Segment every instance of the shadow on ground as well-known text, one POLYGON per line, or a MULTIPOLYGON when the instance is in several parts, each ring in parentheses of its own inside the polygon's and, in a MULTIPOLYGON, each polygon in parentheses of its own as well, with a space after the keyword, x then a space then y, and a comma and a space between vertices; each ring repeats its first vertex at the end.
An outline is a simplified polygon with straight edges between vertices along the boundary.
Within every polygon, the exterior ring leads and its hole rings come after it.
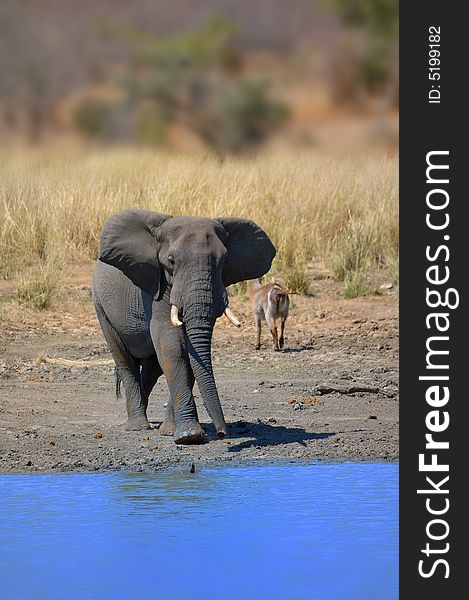
MULTIPOLYGON (((306 446, 306 441, 328 438, 337 434, 335 432, 321 433, 308 432, 304 429, 300 428, 290 428, 278 425, 273 425, 266 423, 255 423, 240 421, 229 425, 229 439, 233 444, 228 448, 228 452, 239 452, 245 449, 256 447, 268 447, 296 443, 306 446), (246 440, 237 444, 233 443, 235 439, 241 437, 248 437, 253 439, 246 440)), ((216 435, 213 425, 205 426, 205 430, 209 439, 215 439, 216 435)))
POLYGON ((291 354, 304 352, 316 350, 315 346, 310 345, 306 345, 298 348, 290 348, 288 347, 283 349, 282 352, 286 354, 291 354))

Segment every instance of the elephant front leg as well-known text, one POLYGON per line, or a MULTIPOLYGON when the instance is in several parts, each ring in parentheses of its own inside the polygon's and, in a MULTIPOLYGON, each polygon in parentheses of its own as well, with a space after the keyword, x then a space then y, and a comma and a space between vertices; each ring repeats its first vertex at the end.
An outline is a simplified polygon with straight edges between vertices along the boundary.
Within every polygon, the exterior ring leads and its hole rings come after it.
POLYGON ((174 442, 181 444, 193 444, 202 443, 205 438, 205 433, 198 420, 197 411, 191 388, 189 392, 176 386, 174 392, 170 389, 173 400, 175 420, 174 442))
POLYGON ((198 420, 197 410, 192 391, 194 383, 194 378, 188 361, 184 335, 181 330, 172 327, 157 339, 156 345, 158 358, 166 378, 170 393, 165 420, 160 427, 160 432, 164 435, 173 435, 175 443, 186 444, 194 444, 203 442, 205 438, 205 433, 198 420))

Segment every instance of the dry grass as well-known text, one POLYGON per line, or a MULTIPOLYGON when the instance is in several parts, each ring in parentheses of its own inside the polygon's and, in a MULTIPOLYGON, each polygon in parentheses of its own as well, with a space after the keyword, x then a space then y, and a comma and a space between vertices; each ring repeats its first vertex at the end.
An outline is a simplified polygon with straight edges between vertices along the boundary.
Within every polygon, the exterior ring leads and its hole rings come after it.
POLYGON ((128 150, 81 155, 2 157, 0 169, 0 277, 11 277, 27 264, 44 264, 52 254, 64 261, 93 260, 96 256, 101 227, 109 216, 125 208, 137 206, 173 215, 240 216, 256 220, 268 233, 279 251, 272 272, 291 290, 306 291, 308 284, 306 265, 313 260, 322 262, 342 281, 359 280, 363 272, 384 269, 389 273, 397 273, 398 245, 397 160, 383 157, 331 158, 315 153, 293 156, 275 155, 249 159, 230 159, 220 164, 217 159, 132 151, 128 150))
POLYGON ((46 259, 41 259, 39 263, 30 267, 23 268, 16 282, 16 295, 18 302, 36 310, 45 310, 51 307, 53 301, 59 288, 60 274, 62 268, 60 259, 52 255, 46 259))
POLYGON ((79 368, 87 368, 91 366, 111 366, 115 365, 114 359, 100 359, 80 360, 76 360, 61 358, 50 357, 43 353, 38 356, 35 361, 36 364, 40 364, 45 363, 56 365, 79 368))

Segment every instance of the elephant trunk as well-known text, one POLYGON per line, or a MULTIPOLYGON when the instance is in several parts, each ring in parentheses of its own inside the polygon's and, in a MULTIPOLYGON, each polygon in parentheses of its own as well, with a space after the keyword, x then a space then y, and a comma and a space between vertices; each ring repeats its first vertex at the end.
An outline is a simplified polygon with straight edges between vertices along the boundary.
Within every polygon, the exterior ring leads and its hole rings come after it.
POLYGON ((228 433, 213 373, 211 354, 211 345, 213 328, 217 317, 221 315, 227 305, 227 295, 218 269, 215 263, 208 256, 208 260, 201 260, 196 270, 193 266, 190 270, 179 273, 179 281, 184 281, 184 289, 176 281, 172 289, 170 298, 172 315, 172 325, 184 323, 190 364, 206 409, 214 424, 219 438, 223 438, 228 433))
POLYGON ((211 358, 211 341, 213 328, 209 323, 205 326, 200 325, 192 327, 186 324, 186 331, 188 342, 188 348, 190 364, 201 395, 205 406, 215 426, 219 438, 223 438, 227 433, 227 428, 220 401, 214 377, 211 358))

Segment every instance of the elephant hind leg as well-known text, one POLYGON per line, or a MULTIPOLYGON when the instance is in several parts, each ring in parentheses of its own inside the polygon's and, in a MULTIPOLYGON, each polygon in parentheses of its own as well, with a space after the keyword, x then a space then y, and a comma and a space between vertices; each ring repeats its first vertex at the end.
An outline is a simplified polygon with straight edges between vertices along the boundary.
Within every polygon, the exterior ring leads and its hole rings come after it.
POLYGON ((115 367, 115 390, 116 400, 120 400, 122 396, 121 391, 121 386, 122 380, 119 374, 117 367, 115 367))
POLYGON ((142 398, 145 406, 145 412, 147 411, 149 398, 152 391, 159 378, 163 373, 155 354, 155 356, 141 360, 141 370, 140 377, 142 398))
POLYGON ((142 391, 140 368, 140 360, 134 357, 128 350, 123 343, 118 334, 109 322, 103 311, 97 307, 97 315, 105 338, 116 365, 115 369, 116 377, 116 393, 119 388, 119 382, 122 381, 125 391, 128 420, 125 426, 125 430, 137 430, 150 429, 151 427, 148 421, 146 412, 147 408, 148 398, 142 391))
POLYGON ((147 406, 149 397, 153 389, 159 378, 163 373, 155 354, 155 356, 141 360, 141 379, 142 395, 144 396, 147 406))

